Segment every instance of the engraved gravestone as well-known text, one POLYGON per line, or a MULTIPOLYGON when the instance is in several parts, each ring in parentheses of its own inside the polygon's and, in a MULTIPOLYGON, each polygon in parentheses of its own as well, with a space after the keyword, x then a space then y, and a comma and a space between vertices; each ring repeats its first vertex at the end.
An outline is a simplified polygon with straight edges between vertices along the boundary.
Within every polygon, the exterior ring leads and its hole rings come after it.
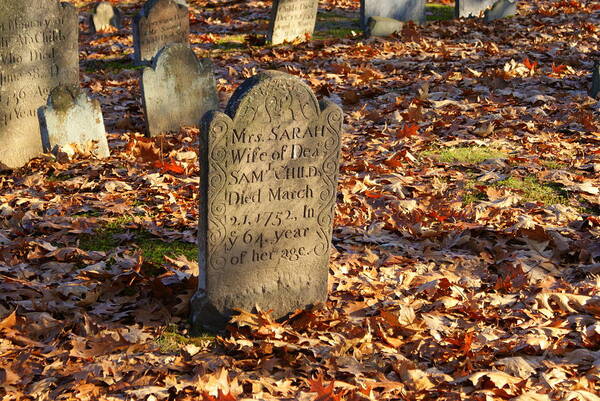
POLYGON ((72 5, 54 0, 20 0, 16 1, 2 0, 0 4, 0 168, 15 168, 23 165, 32 158, 42 153, 42 146, 38 110, 41 106, 45 105, 51 90, 59 84, 76 85, 79 79, 78 44, 78 19, 76 10, 72 5))
POLYGON ((56 152, 57 148, 77 143, 82 150, 90 149, 97 157, 104 158, 110 155, 100 103, 96 100, 92 100, 78 87, 71 87, 62 85, 52 90, 49 97, 47 106, 40 108, 40 114, 42 129, 42 140, 45 152, 56 152))
POLYGON ((147 132, 151 137, 168 132, 176 132, 183 126, 197 126, 201 117, 208 111, 218 109, 218 100, 212 63, 207 59, 198 60, 193 51, 186 44, 173 44, 166 47, 155 57, 152 67, 146 67, 142 74, 142 85, 143 101, 147 124, 147 132))
POLYGON ((90 26, 93 33, 104 31, 111 27, 122 29, 122 18, 120 10, 107 1, 104 1, 96 4, 90 16, 90 26))
POLYGON ((234 309, 251 310, 257 305, 264 310, 273 310, 274 317, 281 317, 299 308, 324 301, 327 295, 328 263, 334 213, 343 115, 339 106, 329 102, 319 103, 311 89, 298 78, 277 71, 267 71, 248 79, 232 96, 225 113, 211 111, 203 118, 201 133, 201 198, 199 230, 200 264, 199 288, 192 301, 192 323, 196 329, 217 330, 224 327, 234 309))
POLYGON ((419 23, 425 22, 425 0, 361 0, 360 19, 362 27, 365 28, 370 17, 377 16, 391 18, 401 21, 408 21, 410 20, 419 23))
POLYGON ((292 42, 299 39, 303 40, 313 35, 315 27, 318 9, 318 0, 274 0, 273 5, 270 23, 269 36, 269 41, 273 44, 280 44, 286 42, 292 42))
POLYGON ((177 43, 187 44, 190 30, 189 21, 188 8, 184 0, 148 0, 144 5, 141 11, 136 16, 133 23, 134 53, 135 61, 139 63, 146 62, 150 62, 161 49, 168 44, 177 43))
POLYGON ((456 18, 469 17, 478 17, 487 9, 493 6, 497 0, 455 0, 455 14, 456 18))

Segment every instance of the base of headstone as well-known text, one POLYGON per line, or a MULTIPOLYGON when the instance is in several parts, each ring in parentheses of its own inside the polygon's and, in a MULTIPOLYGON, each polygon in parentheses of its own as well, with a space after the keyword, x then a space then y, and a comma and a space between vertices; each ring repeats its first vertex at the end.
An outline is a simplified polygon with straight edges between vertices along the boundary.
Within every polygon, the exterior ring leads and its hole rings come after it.
POLYGON ((490 8, 485 11, 484 22, 490 22, 499 19, 508 17, 513 16, 517 14, 517 0, 499 0, 490 8))

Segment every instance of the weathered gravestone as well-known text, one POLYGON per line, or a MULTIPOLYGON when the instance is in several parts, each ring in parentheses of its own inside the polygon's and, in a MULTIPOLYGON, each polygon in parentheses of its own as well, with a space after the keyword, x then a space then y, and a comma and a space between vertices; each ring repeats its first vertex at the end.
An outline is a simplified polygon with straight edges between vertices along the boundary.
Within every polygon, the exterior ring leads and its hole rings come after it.
POLYGON ((178 131, 182 126, 197 126, 201 117, 209 110, 214 110, 218 108, 218 100, 212 63, 207 59, 198 60, 193 51, 186 44, 173 44, 166 47, 155 57, 152 67, 145 67, 142 76, 142 87, 143 101, 147 124, 147 132, 151 137, 162 133, 178 131))
POLYGON ((184 0, 148 0, 144 5, 141 11, 136 16, 133 23, 134 55, 135 61, 139 63, 146 62, 150 62, 163 47, 169 44, 176 43, 180 43, 187 44, 190 30, 189 22, 188 8, 184 0))
POLYGON ((517 14, 517 0, 497 0, 491 8, 485 11, 484 20, 486 22, 490 22, 495 20, 512 16, 517 14))
POLYGON ((300 39, 304 39, 313 35, 316 23, 318 8, 318 0, 274 0, 273 5, 269 33, 269 41, 273 44, 278 44, 286 42, 291 42, 300 39))
POLYGON ((361 25, 366 28, 369 18, 376 16, 391 18, 401 21, 408 21, 410 20, 419 23, 425 22, 425 0, 361 0, 361 7, 360 11, 361 25))
POLYGON ((96 100, 90 100, 84 92, 78 87, 70 87, 61 85, 53 90, 49 97, 47 106, 40 108, 40 114, 42 129, 42 141, 46 152, 55 152, 58 147, 63 147, 67 145, 76 144, 83 150, 91 149, 97 157, 106 157, 110 156, 100 103, 96 100))
POLYGON ((38 109, 46 103, 50 91, 59 84, 76 85, 79 80, 78 41, 78 19, 76 9, 68 3, 61 3, 57 0, 1 0, 0 5, 0 168, 14 168, 22 166, 29 160, 42 153, 42 146, 38 113, 38 109))
POLYGON ((487 9, 492 7, 497 0, 455 0, 455 14, 456 18, 478 17, 487 9))
POLYGON ((200 267, 199 289, 192 301, 192 323, 196 329, 218 330, 226 324, 234 309, 252 310, 256 305, 265 310, 273 310, 274 317, 281 317, 299 308, 324 301, 327 295, 328 263, 335 203, 343 115, 339 106, 329 102, 319 103, 310 88, 298 78, 277 71, 267 71, 247 80, 232 96, 225 114, 213 111, 204 116, 201 132, 201 200, 199 229, 200 267))
POLYGON ((96 4, 90 16, 90 26, 93 33, 104 31, 111 27, 122 29, 122 18, 120 10, 112 5, 111 3, 105 1, 96 4))

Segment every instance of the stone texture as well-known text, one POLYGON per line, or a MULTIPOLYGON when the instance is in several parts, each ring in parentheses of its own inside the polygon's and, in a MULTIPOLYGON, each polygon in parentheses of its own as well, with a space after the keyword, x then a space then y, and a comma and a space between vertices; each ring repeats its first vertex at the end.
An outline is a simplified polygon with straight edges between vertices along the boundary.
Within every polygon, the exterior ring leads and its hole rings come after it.
POLYGON ((187 44, 190 30, 189 21, 188 8, 184 0, 148 0, 144 5, 141 11, 135 18, 133 24, 134 56, 136 63, 149 63, 163 47, 169 44, 178 43, 187 44))
POLYGON ((55 152, 59 146, 78 144, 82 149, 94 148, 93 153, 98 157, 109 157, 110 155, 100 103, 96 100, 89 99, 85 93, 77 87, 59 86, 52 91, 48 100, 47 106, 41 108, 40 113, 42 124, 42 141, 46 152, 55 152))
POLYGON ((407 21, 411 20, 420 23, 425 22, 425 0, 361 0, 361 26, 366 27, 370 17, 377 16, 391 18, 401 21, 407 21))
POLYGON ((319 103, 310 88, 298 78, 277 71, 267 71, 248 79, 232 96, 225 113, 212 111, 203 118, 201 133, 201 198, 199 229, 200 265, 199 289, 192 301, 192 323, 195 329, 215 331, 223 328, 235 309, 252 310, 256 305, 265 310, 273 310, 274 317, 282 317, 296 309, 327 300, 328 264, 335 204, 343 114, 340 108, 331 102, 319 103))
POLYGON ((596 61, 594 64, 592 78, 592 84, 590 89, 588 92, 589 96, 597 99, 600 92, 600 62, 596 61))
POLYGON ((485 11, 484 18, 485 22, 490 22, 495 20, 512 16, 517 14, 517 0, 498 0, 492 7, 492 8, 485 11))
POLYGON ((112 5, 111 3, 104 1, 96 4, 90 16, 90 25, 92 33, 104 31, 111 27, 122 29, 122 16, 120 10, 112 5))
POLYGON ((497 0, 455 0, 455 16, 458 18, 474 17, 478 17, 487 9, 492 7, 497 0))
POLYGON ((374 17, 370 17, 367 25, 366 32, 366 36, 389 36, 402 31, 404 26, 404 22, 390 18, 375 16, 374 17))
POLYGON ((151 137, 168 132, 177 132, 183 126, 198 126, 199 121, 206 112, 218 108, 218 100, 212 63, 207 59, 198 60, 193 51, 186 44, 175 44, 165 47, 154 60, 152 67, 146 67, 142 74, 142 94, 147 124, 147 132, 151 137))
POLYGON ((0 169, 20 167, 32 158, 42 153, 42 145, 38 113, 38 109, 45 104, 52 89, 60 84, 74 85, 78 83, 79 77, 78 46, 78 19, 76 10, 72 5, 54 0, 25 0, 11 1, 0 1, 0 169))
POLYGON ((273 44, 278 44, 286 42, 292 42, 299 39, 304 39, 308 36, 312 36, 315 28, 318 9, 318 0, 274 0, 273 5, 269 33, 269 41, 273 44))

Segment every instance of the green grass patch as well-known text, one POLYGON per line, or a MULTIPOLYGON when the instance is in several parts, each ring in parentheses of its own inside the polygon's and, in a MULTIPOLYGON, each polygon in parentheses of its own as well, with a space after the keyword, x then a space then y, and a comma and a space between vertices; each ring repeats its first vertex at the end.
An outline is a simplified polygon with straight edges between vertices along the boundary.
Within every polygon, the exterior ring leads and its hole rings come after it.
POLYGON ((320 31, 316 31, 314 34, 314 39, 321 40, 340 38, 349 38, 353 37, 358 34, 359 30, 355 28, 333 28, 328 30, 320 31))
POLYGON ((430 157, 444 163, 456 163, 454 162, 472 164, 480 163, 489 159, 504 158, 508 157, 506 153, 502 151, 488 147, 482 147, 477 146, 473 147, 455 147, 421 152, 421 155, 425 157, 430 157))
POLYGON ((80 239, 79 246, 82 250, 108 252, 119 246, 129 246, 135 247, 139 248, 145 261, 159 265, 164 262, 164 256, 174 258, 183 255, 191 261, 198 261, 198 245, 180 241, 166 242, 144 230, 136 229, 128 229, 127 224, 131 222, 133 217, 129 216, 125 216, 112 220, 96 231, 94 235, 85 236, 80 239), (128 233, 132 235, 131 241, 126 242, 122 245, 120 245, 120 241, 116 236, 128 233))
POLYGON ((431 21, 450 20, 455 18, 455 7, 436 3, 426 4, 425 8, 426 20, 431 21))
POLYGON ((510 177, 505 180, 494 183, 494 186, 506 188, 518 191, 525 201, 534 202, 540 202, 546 205, 552 205, 559 204, 568 205, 569 201, 568 192, 562 189, 560 185, 552 183, 546 183, 540 182, 537 178, 530 176, 523 179, 514 177, 510 177))
POLYGON ((549 169, 557 169, 555 170, 565 169, 569 166, 565 163, 552 160, 544 160, 540 162, 543 166, 549 169))
POLYGON ((174 353, 178 352, 187 345, 192 344, 202 348, 205 348, 213 344, 215 340, 215 336, 204 334, 197 336, 184 335, 179 332, 177 326, 173 325, 169 325, 155 341, 157 345, 162 353, 174 353))
POLYGON ((137 70, 145 68, 141 65, 136 65, 131 59, 127 58, 117 59, 104 60, 100 59, 94 60, 89 60, 85 62, 84 67, 84 71, 88 73, 101 71, 101 70, 114 72, 118 71, 127 70, 137 70))

